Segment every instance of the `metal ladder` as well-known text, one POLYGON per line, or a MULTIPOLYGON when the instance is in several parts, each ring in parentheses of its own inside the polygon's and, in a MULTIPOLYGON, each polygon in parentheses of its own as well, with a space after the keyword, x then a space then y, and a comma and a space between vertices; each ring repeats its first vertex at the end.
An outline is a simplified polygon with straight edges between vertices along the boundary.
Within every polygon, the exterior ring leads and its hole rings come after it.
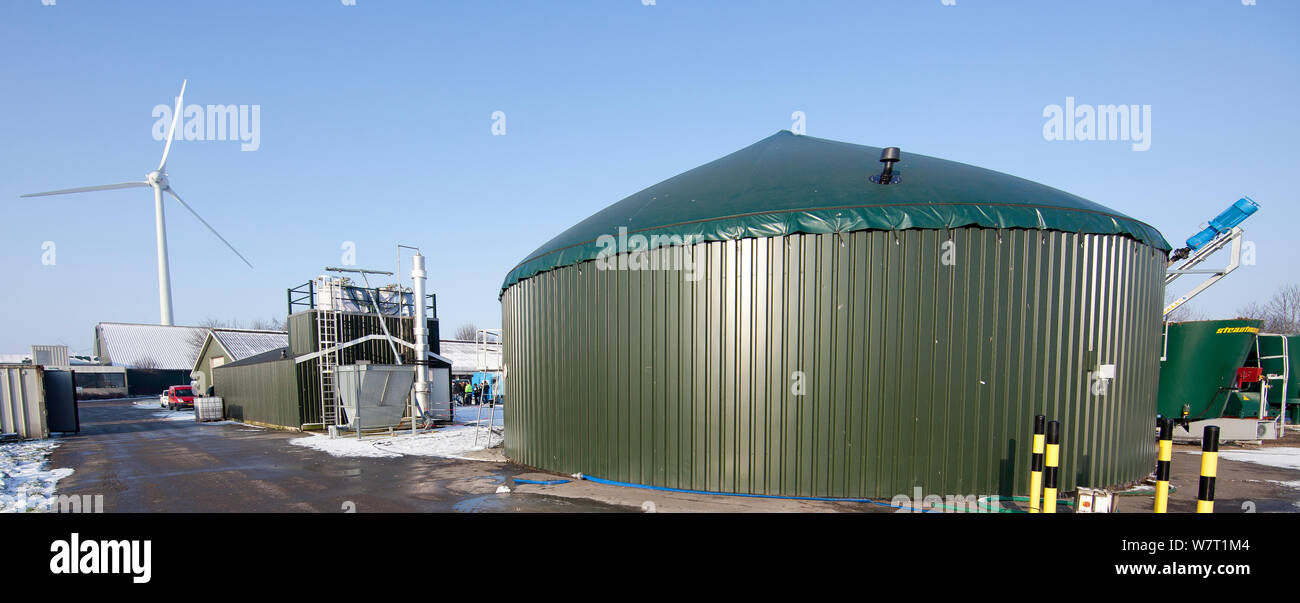
MULTIPOLYGON (((336 385, 336 371, 339 361, 338 349, 322 353, 319 359, 319 380, 321 395, 321 422, 326 426, 341 424, 341 417, 338 408, 336 385)), ((338 287, 329 287, 331 299, 330 308, 317 308, 317 319, 318 351, 324 351, 339 344, 339 319, 338 300, 334 299, 338 287)))
POLYGON ((500 329, 478 329, 475 337, 476 367, 485 377, 491 397, 486 402, 480 402, 477 409, 475 439, 475 446, 478 446, 480 429, 482 425, 484 405, 488 408, 487 442, 486 447, 490 448, 493 444, 492 440, 495 424, 495 412, 497 405, 495 401, 500 395, 500 389, 503 385, 502 368, 499 361, 493 362, 494 354, 499 355, 502 347, 502 333, 500 329))
MULTIPOLYGON (((1267 408, 1267 392, 1273 387, 1267 382, 1272 381, 1281 381, 1279 429, 1278 437, 1284 437, 1286 428, 1286 408, 1288 392, 1287 390, 1289 378, 1289 358, 1288 339, 1285 334, 1267 333, 1257 333, 1256 342, 1256 354, 1259 365, 1262 369, 1265 360, 1281 360, 1282 366, 1282 373, 1263 373, 1264 385, 1261 394, 1261 409, 1267 408), (1261 353, 1260 339, 1264 337, 1278 337, 1282 343, 1280 355, 1264 356, 1261 353)), ((1260 418, 1263 418, 1263 411, 1260 418)))

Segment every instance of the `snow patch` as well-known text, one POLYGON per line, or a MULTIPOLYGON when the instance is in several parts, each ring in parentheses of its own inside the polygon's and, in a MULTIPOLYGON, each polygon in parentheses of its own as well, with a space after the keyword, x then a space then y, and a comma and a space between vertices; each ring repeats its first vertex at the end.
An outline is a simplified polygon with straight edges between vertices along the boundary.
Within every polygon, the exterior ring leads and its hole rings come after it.
POLYGON ((467 454, 500 444, 502 440, 502 408, 484 409, 481 427, 476 424, 479 415, 477 406, 458 407, 454 411, 454 419, 458 424, 412 435, 408 432, 399 432, 393 436, 373 436, 359 440, 353 435, 341 432, 340 437, 332 439, 325 435, 316 434, 290 440, 291 444, 306 447, 340 457, 394 458, 407 455, 416 456, 431 456, 472 460, 467 454))
MULTIPOLYGON (((1221 450, 1218 458, 1234 461, 1247 462, 1281 468, 1300 470, 1300 448, 1290 447, 1273 447, 1254 450, 1221 450)), ((1197 451, 1189 451, 1190 454, 1201 454, 1197 451)))
POLYGON ((70 468, 47 469, 48 456, 59 443, 39 441, 7 444, 0 445, 0 512, 11 513, 37 511, 48 508, 58 481, 72 474, 74 470, 70 468))

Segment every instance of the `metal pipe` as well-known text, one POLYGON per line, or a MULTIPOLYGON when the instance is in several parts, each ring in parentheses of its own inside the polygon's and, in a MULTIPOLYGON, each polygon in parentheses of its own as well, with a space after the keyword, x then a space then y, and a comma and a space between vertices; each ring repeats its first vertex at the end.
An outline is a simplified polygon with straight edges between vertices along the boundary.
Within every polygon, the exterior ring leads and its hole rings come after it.
MULTIPOLYGON (((416 374, 415 385, 415 404, 421 412, 430 408, 429 401, 430 393, 429 389, 427 360, 429 352, 427 323, 425 315, 424 298, 427 274, 425 270, 424 257, 417 251, 412 257, 412 268, 411 275, 413 283, 413 293, 415 300, 415 311, 413 328, 417 358, 415 365, 416 374)), ((413 411, 412 418, 412 432, 415 432, 416 416, 413 411)))

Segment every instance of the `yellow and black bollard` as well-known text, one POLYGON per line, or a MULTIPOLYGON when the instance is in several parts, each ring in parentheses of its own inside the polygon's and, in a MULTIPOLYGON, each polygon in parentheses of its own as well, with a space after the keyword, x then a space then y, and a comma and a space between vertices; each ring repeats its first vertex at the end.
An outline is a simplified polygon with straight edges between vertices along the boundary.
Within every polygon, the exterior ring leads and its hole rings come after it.
POLYGON ((1212 513, 1214 504, 1214 493, 1217 470, 1217 461, 1220 429, 1216 426, 1206 426, 1203 431, 1203 439, 1201 465, 1201 473, 1199 485, 1197 504, 1197 513, 1212 513))
POLYGON ((1044 478, 1043 513, 1055 513, 1057 504, 1058 471, 1059 457, 1059 422, 1050 420, 1047 424, 1046 433, 1046 442, 1044 478))
POLYGON ((1159 438, 1158 459, 1156 471, 1156 483, 1154 513, 1166 513, 1168 501, 1170 472, 1172 456, 1172 434, 1174 423, 1172 419, 1163 418, 1159 420, 1159 438))
POLYGON ((1032 444, 1030 491, 1029 498, 1029 513, 1039 513, 1041 509, 1040 503, 1042 492, 1044 461, 1044 437, 1046 420, 1044 415, 1036 415, 1034 419, 1034 428, 1032 444))

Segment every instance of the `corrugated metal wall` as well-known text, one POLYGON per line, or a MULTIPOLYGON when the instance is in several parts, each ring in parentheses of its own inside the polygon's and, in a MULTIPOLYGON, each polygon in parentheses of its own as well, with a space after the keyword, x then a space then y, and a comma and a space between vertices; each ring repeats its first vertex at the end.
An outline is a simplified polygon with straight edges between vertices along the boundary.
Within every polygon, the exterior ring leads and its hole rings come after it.
MULTIPOLYGON (((302 404, 303 424, 321 422, 321 399, 319 379, 319 360, 313 359, 299 363, 296 372, 297 395, 302 404)), ((308 310, 290 315, 288 323, 290 353, 296 356, 317 352, 316 310, 308 310)), ((373 340, 340 351, 339 365, 353 364, 358 360, 365 360, 379 364, 393 364, 394 360, 390 344, 382 340, 373 340)), ((383 334, 375 314, 342 313, 339 335, 340 343, 371 334, 383 334)), ((406 341, 414 341, 413 318, 385 316, 387 327, 393 336, 406 341)), ((430 349, 438 354, 438 320, 426 319, 430 349)), ((398 347, 408 362, 414 352, 410 348, 398 347)))
POLYGON ((601 271, 592 261, 543 273, 511 286, 503 295, 503 326, 510 387, 505 412, 507 456, 528 466, 645 484, 726 492, 842 497, 911 495, 914 485, 936 494, 1022 493, 1026 490, 1033 414, 1042 413, 1062 423, 1062 486, 1116 484, 1148 475, 1155 461, 1154 428, 1165 254, 1125 237, 1039 231, 975 229, 870 231, 703 243, 691 248, 703 264, 703 279, 692 283, 679 271, 601 271), (1104 395, 1090 394, 1089 367, 1117 363, 1117 377, 1104 395), (792 392, 795 370, 803 373, 804 396, 792 392), (953 265, 941 263, 950 239, 953 265))
MULTIPOLYGON (((291 314, 288 319, 289 344, 290 352, 294 356, 318 352, 318 343, 316 317, 316 309, 291 314)), ((375 314, 342 313, 339 334, 340 342, 383 332, 375 314)), ((412 327, 413 319, 406 317, 385 316, 386 325, 393 336, 413 343, 414 335, 412 327)), ((351 349, 363 354, 386 354, 391 361, 392 355, 388 343, 383 341, 370 341, 351 349)), ((435 353, 439 352, 438 342, 439 330, 438 319, 426 319, 430 347, 435 353)), ((367 360, 369 356, 360 356, 367 360)), ((342 364, 349 363, 341 359, 342 364)))
POLYGON ((15 433, 24 438, 39 439, 47 438, 49 434, 44 396, 44 381, 43 370, 40 366, 30 365, 0 365, 0 433, 15 433))
POLYGON ((296 429, 303 423, 294 361, 291 357, 286 359, 253 364, 217 367, 215 371, 220 384, 218 393, 223 399, 227 417, 235 420, 255 422, 296 429))

